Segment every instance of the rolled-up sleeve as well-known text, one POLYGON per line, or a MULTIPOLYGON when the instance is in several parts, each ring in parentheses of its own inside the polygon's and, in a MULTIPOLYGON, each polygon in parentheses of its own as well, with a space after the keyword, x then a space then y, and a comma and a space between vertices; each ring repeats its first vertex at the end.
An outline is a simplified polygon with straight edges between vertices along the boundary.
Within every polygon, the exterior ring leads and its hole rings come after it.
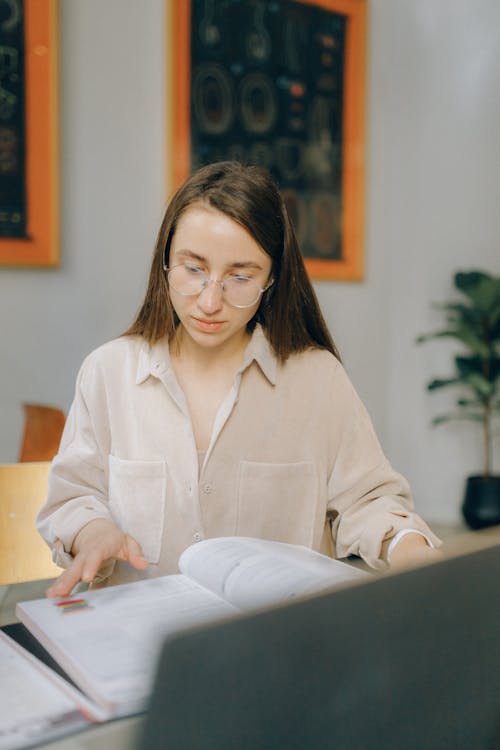
POLYGON ((425 534, 436 547, 440 546, 440 541, 415 511, 410 488, 405 478, 393 469, 383 452, 366 409, 356 393, 343 368, 339 366, 336 372, 333 392, 335 401, 335 431, 338 438, 333 466, 328 483, 328 509, 332 524, 332 531, 337 557, 360 556, 372 567, 383 567, 387 564, 380 558, 382 542, 390 539, 402 529, 410 528, 425 534))
POLYGON ((66 568, 72 560, 70 552, 75 536, 90 521, 100 518, 111 519, 108 501, 108 476, 105 420, 96 423, 96 414, 104 416, 106 407, 104 397, 100 395, 97 379, 97 374, 90 358, 86 359, 77 378, 75 397, 67 418, 59 450, 50 468, 47 499, 37 515, 36 524, 39 532, 51 548, 55 564, 66 568), (93 403, 92 414, 85 395, 91 391, 93 400, 102 403, 93 403))

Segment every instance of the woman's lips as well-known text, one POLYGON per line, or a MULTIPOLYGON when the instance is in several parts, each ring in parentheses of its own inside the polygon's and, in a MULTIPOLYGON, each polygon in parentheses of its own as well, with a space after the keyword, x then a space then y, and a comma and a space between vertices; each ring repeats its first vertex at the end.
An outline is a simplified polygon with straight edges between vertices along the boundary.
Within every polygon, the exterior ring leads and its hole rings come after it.
POLYGON ((201 331, 208 333, 213 333, 219 331, 223 325, 225 321, 215 321, 197 318, 193 318, 195 324, 197 328, 201 331))

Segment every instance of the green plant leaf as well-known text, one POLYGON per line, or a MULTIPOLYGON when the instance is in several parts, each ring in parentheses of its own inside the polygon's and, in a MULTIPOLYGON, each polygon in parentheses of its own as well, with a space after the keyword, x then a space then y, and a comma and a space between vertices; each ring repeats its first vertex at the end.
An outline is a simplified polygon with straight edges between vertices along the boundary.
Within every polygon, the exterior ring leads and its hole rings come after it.
POLYGON ((432 339, 451 338, 457 341, 467 351, 454 356, 455 373, 448 377, 436 377, 427 384, 427 389, 431 391, 450 386, 461 386, 464 392, 456 400, 456 411, 436 417, 432 423, 436 425, 455 420, 466 420, 480 423, 500 415, 500 278, 478 270, 458 271, 454 276, 454 285, 459 292, 464 295, 465 299, 447 301, 434 306, 442 311, 445 321, 443 328, 418 336, 417 343, 422 343, 432 339))
POLYGON ((500 302, 498 308, 495 312, 491 319, 491 340, 493 344, 500 342, 500 302))
POLYGON ((454 421, 466 421, 483 422, 483 416, 479 414, 469 413, 464 412, 462 413, 454 413, 446 414, 435 417, 432 421, 432 425, 435 426, 449 422, 454 421))
POLYGON ((482 407, 482 401, 479 399, 470 399, 460 398, 456 400, 457 406, 466 408, 471 407, 482 407))
POLYGON ((455 377, 453 378, 436 378, 428 383, 427 388, 430 391, 436 390, 440 388, 462 383, 462 379, 455 377))
POLYGON ((483 271, 475 270, 469 271, 460 271, 455 273, 454 278, 454 284, 457 289, 469 295, 471 290, 474 291, 481 282, 492 278, 491 274, 483 271))
POLYGON ((453 338, 458 340, 464 344, 468 349, 482 357, 487 357, 490 352, 479 335, 473 330, 469 329, 464 326, 460 327, 456 326, 455 330, 451 328, 422 335, 416 339, 416 343, 422 343, 428 340, 439 338, 453 338))
POLYGON ((483 358, 476 356, 472 357, 456 356, 455 359, 455 363, 459 377, 464 378, 473 373, 483 374, 483 358))
POLYGON ((478 395, 486 399, 491 397, 495 390, 494 384, 481 375, 476 373, 472 373, 463 379, 465 384, 472 388, 478 395))
POLYGON ((438 331, 420 335, 416 339, 416 343, 423 343, 429 340, 436 339, 434 338, 449 337, 454 336, 454 331, 448 330, 441 330, 443 331, 438 331))
POLYGON ((478 332, 465 326, 458 326, 456 332, 455 337, 459 340, 473 353, 481 357, 486 358, 490 356, 490 350, 486 341, 478 332))
POLYGON ((486 358, 481 358, 477 356, 471 357, 455 356, 455 363, 459 377, 464 378, 473 373, 476 373, 480 375, 491 383, 500 377, 500 357, 491 355, 486 358))
POLYGON ((459 272, 455 274, 454 281, 455 287, 471 299, 476 309, 488 314, 494 313, 498 307, 498 301, 500 298, 500 277, 493 277, 492 275, 479 271, 471 271, 467 272, 459 272))
POLYGON ((447 302, 435 306, 447 313, 448 323, 456 324, 461 322, 476 328, 480 328, 482 326, 484 318, 484 313, 471 305, 466 305, 460 302, 447 302))

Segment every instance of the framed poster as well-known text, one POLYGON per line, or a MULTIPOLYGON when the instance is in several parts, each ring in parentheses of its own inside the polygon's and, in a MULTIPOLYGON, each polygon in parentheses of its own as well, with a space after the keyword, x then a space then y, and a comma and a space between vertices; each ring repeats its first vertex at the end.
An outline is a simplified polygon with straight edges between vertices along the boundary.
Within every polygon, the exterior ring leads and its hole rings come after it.
POLYGON ((19 266, 56 266, 59 258, 58 207, 58 158, 57 25, 57 0, 1 0, 0 5, 0 265, 19 266))
POLYGON ((222 159, 234 159, 249 164, 261 164, 271 171, 281 188, 302 249, 309 274, 314 279, 361 280, 363 271, 364 165, 364 109, 366 0, 185 0, 169 3, 171 36, 170 85, 173 112, 169 156, 173 187, 177 187, 197 166, 222 159))

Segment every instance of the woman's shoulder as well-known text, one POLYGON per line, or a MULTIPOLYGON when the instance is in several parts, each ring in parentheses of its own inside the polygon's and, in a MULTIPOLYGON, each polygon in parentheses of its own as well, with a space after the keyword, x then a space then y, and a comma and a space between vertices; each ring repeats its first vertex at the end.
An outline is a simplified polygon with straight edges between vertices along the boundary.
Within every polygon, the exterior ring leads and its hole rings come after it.
POLYGON ((288 381, 287 388, 300 392, 308 393, 311 400, 317 399, 326 404, 329 398, 336 409, 341 405, 343 409, 351 409, 355 403, 360 403, 360 398, 350 377, 344 366, 336 356, 328 350, 317 347, 312 348, 291 356, 285 364, 283 375, 284 381, 288 381))
POLYGON ((121 336, 108 341, 100 345, 93 350, 85 357, 84 362, 98 362, 105 361, 109 359, 128 357, 131 355, 139 356, 140 352, 149 347, 148 343, 140 336, 121 336))
POLYGON ((331 376, 343 369, 342 365, 335 355, 325 348, 311 347, 303 351, 293 354, 287 359, 286 364, 287 367, 306 374, 308 372, 319 377, 323 375, 331 376))
POLYGON ((84 359, 79 372, 83 376, 94 373, 103 372, 112 375, 115 373, 124 373, 124 370, 132 368, 134 372, 136 371, 141 357, 149 351, 149 345, 147 341, 140 336, 122 336, 106 342, 102 344, 89 353, 84 359))
POLYGON ((288 383, 290 387, 300 388, 304 387, 318 389, 331 387, 337 381, 345 376, 345 372, 341 363, 329 350, 316 347, 311 347, 305 350, 291 354, 283 364, 278 365, 277 376, 277 382, 288 383))

